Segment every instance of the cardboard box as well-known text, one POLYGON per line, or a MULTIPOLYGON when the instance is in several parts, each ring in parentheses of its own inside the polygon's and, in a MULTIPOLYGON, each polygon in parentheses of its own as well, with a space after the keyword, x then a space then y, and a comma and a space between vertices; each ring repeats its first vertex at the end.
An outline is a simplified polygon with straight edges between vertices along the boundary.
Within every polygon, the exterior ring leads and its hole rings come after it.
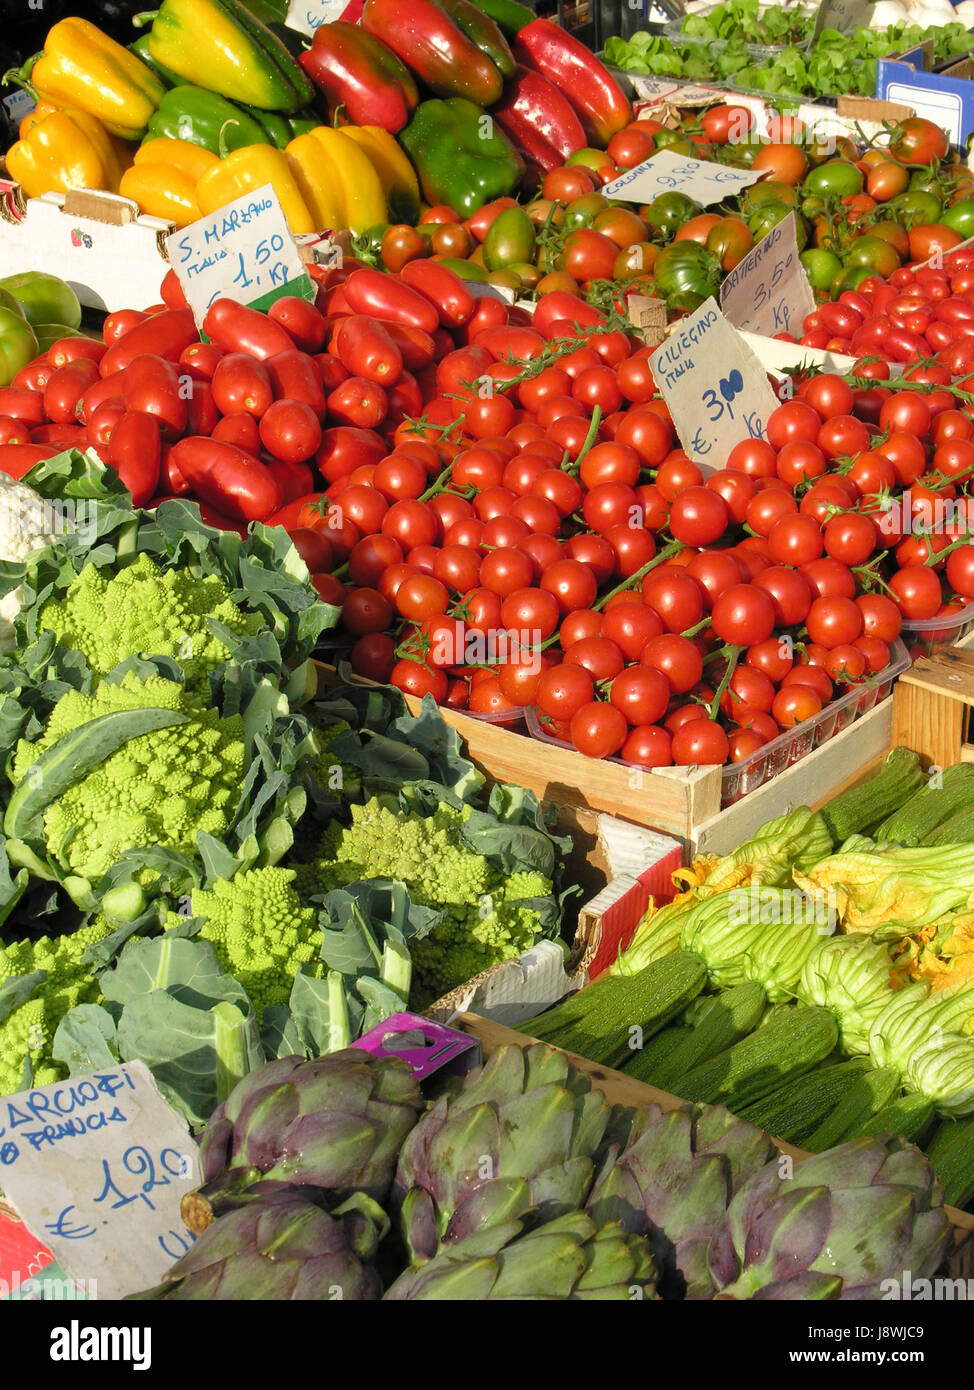
POLYGON ((917 115, 930 119, 947 132, 952 144, 962 145, 974 130, 974 63, 968 56, 936 72, 929 71, 929 51, 914 50, 897 58, 879 58, 877 68, 876 97, 898 102, 909 103, 917 115))

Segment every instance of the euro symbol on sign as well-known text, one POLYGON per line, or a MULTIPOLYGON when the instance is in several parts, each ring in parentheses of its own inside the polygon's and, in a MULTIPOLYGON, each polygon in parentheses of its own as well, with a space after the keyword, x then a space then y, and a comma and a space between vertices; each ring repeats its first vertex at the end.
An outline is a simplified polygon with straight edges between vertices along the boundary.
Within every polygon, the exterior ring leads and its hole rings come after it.
POLYGON ((63 1237, 67 1239, 80 1239, 95 1234, 95 1228, 89 1225, 82 1225, 72 1224, 67 1221, 68 1215, 75 1208, 73 1204, 63 1209, 55 1222, 46 1223, 46 1229, 53 1235, 63 1237))
POLYGON ((698 429, 695 434, 691 442, 691 451, 697 455, 705 455, 711 451, 712 443, 704 438, 700 429, 698 429))

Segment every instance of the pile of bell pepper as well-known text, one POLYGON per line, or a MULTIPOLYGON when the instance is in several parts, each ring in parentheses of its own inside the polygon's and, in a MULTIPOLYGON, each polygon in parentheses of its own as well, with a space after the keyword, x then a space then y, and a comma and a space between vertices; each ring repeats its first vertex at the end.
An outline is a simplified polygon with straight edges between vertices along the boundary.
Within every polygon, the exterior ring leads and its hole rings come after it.
POLYGON ((360 24, 339 21, 319 26, 311 43, 285 27, 282 0, 162 0, 159 10, 133 18, 142 31, 127 48, 80 16, 62 19, 49 30, 43 51, 4 79, 28 88, 38 102, 7 154, 7 168, 29 197, 79 186, 117 192, 134 200, 142 211, 182 226, 262 184, 273 185, 294 233, 347 228, 357 234, 377 225, 418 219, 421 198, 468 215, 488 201, 534 183, 586 143, 604 144, 631 120, 630 104, 600 61, 566 32, 512 0, 366 0, 360 24))

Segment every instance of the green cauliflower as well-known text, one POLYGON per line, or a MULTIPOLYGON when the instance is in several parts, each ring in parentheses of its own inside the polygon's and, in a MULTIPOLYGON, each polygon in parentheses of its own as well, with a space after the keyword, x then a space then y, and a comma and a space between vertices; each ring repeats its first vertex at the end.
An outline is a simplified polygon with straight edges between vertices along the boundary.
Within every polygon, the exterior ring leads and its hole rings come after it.
POLYGON ((351 730, 351 726, 346 720, 338 720, 331 724, 316 729, 316 734, 321 750, 314 772, 315 777, 323 788, 342 793, 346 798, 354 795, 361 789, 361 775, 358 769, 351 765, 343 762, 330 752, 331 745, 340 735, 351 730))
POLYGON ((246 615, 231 601, 229 591, 219 576, 197 577, 181 569, 162 570, 144 552, 130 565, 116 573, 104 573, 92 564, 85 565, 61 599, 50 599, 39 614, 39 626, 54 632, 60 644, 81 651, 94 673, 104 675, 132 655, 171 657, 183 667, 187 686, 201 688, 210 672, 231 656, 227 646, 212 632, 209 620, 214 619, 239 636, 255 633, 261 621, 257 615, 246 615))
POLYGON ((51 1057, 51 1047, 58 1025, 66 1013, 77 1004, 99 1002, 101 996, 93 966, 81 964, 81 957, 88 946, 105 938, 114 929, 104 917, 98 916, 82 929, 56 938, 43 937, 0 945, 0 988, 11 978, 41 970, 46 971, 48 977, 27 1001, 15 1009, 0 1026, 0 1094, 9 1094, 21 1088, 25 1058, 29 1055, 33 1070, 33 1084, 38 1086, 52 1083, 66 1076, 66 1069, 51 1057))
POLYGON ((226 833, 240 798, 245 758, 242 720, 237 716, 224 719, 178 684, 155 676, 142 681, 129 671, 120 683, 102 682, 92 696, 70 691, 56 703, 43 736, 34 742, 18 741, 9 776, 16 786, 41 755, 67 733, 111 711, 159 707, 187 714, 188 722, 131 739, 55 800, 43 814, 47 849, 66 863, 71 873, 95 882, 128 850, 157 845, 195 857, 198 830, 220 838, 226 833))
POLYGON ((346 828, 334 822, 323 836, 322 855, 303 880, 312 891, 320 892, 372 877, 403 880, 414 903, 443 911, 442 919, 427 936, 410 942, 413 965, 412 1007, 422 1007, 496 963, 520 955, 534 944, 540 929, 540 918, 527 899, 551 896, 552 882, 539 873, 516 873, 506 877, 483 856, 471 851, 459 834, 471 808, 455 809, 442 803, 431 817, 401 811, 373 798, 363 805, 351 805, 352 824, 346 828))
MULTIPOLYGON (((231 881, 217 880, 212 890, 197 889, 190 897, 191 914, 204 920, 198 936, 212 944, 222 968, 240 982, 252 1001, 259 1022, 268 1005, 287 1005, 295 975, 300 971, 320 979, 325 969, 319 955, 322 939, 315 910, 303 906, 294 886, 296 871, 272 866, 238 872, 231 881)), ((167 929, 177 925, 181 919, 175 914, 168 914, 167 929)))

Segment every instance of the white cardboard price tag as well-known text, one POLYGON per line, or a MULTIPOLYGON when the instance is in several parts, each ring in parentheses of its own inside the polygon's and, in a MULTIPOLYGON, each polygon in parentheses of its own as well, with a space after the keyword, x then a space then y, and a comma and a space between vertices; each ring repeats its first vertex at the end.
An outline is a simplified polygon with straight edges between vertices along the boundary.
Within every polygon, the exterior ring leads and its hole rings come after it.
POLYGON ((312 38, 315 30, 323 24, 343 19, 355 22, 361 14, 362 5, 354 0, 350 4, 349 0, 290 0, 285 22, 287 27, 312 38))
POLYGON ((200 1183, 197 1149, 185 1122, 162 1097, 148 1068, 139 1060, 0 1099, 0 1185, 30 1230, 48 1245, 67 1275, 90 1297, 114 1299, 152 1287, 191 1246, 194 1238, 181 1221, 180 1201, 200 1183))
POLYGON ((212 302, 222 296, 262 309, 286 293, 313 300, 315 292, 277 196, 270 183, 243 195, 206 216, 169 235, 165 249, 199 326, 212 302))
POLYGON ((816 18, 812 37, 817 38, 826 27, 846 34, 859 26, 869 27, 873 5, 870 0, 822 0, 816 18))
POLYGON ((676 154, 664 148, 599 190, 607 197, 639 203, 651 202, 659 194, 670 191, 679 191, 704 206, 724 200, 763 178, 762 171, 735 169, 718 163, 676 154))
POLYGON ((764 438, 767 418, 779 403, 758 360, 720 311, 714 299, 710 297, 691 315, 682 320, 650 358, 651 371, 671 415, 683 448, 693 460, 718 468, 723 467, 730 449, 744 438, 764 438))
POLYGON ((804 318, 815 309, 814 295, 799 257, 794 213, 790 213, 772 228, 727 276, 721 287, 721 309, 728 321, 737 328, 770 337, 782 332, 800 336, 804 318))

